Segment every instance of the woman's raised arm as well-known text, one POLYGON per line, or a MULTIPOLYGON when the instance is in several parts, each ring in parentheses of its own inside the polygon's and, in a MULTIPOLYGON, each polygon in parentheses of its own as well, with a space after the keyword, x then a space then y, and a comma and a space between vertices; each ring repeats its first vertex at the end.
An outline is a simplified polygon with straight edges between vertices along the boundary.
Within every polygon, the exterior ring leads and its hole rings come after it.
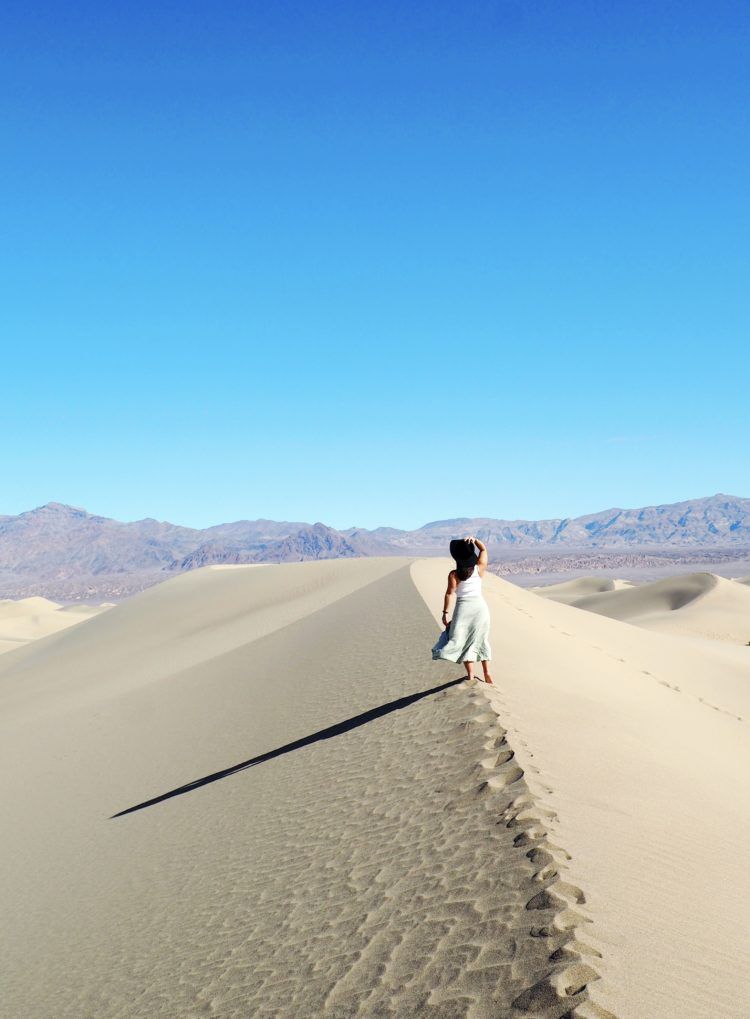
POLYGON ((465 540, 476 545, 480 551, 480 552, 477 564, 480 569, 480 575, 483 573, 488 563, 488 555, 486 545, 479 539, 473 536, 469 536, 465 540))

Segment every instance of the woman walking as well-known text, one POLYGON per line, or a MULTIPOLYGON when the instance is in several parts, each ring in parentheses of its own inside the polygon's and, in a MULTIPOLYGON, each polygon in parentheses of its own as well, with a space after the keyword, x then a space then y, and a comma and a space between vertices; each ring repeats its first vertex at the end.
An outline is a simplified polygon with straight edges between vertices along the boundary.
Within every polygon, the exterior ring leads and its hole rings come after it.
POLYGON ((462 540, 457 539, 450 541, 450 552, 456 562, 456 568, 449 573, 442 616, 442 621, 445 628, 439 640, 432 649, 433 660, 444 660, 464 663, 468 679, 473 679, 474 662, 481 661, 485 683, 493 684, 489 669, 491 654, 489 639, 490 616, 487 604, 482 594, 482 580, 488 561, 486 545, 472 535, 462 540), (455 605, 451 615, 451 602, 455 596, 455 605))

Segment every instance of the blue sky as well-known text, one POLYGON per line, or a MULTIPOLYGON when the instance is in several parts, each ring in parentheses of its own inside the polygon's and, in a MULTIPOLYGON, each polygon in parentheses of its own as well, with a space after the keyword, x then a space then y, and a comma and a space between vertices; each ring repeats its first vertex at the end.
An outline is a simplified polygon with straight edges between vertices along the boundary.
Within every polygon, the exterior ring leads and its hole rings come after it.
POLYGON ((671 501, 721 492, 750 496, 748 401, 750 81, 747 65, 750 13, 745 2, 492 2, 155 3, 9 3, 0 39, 2 340, 4 465, 0 513, 15 513, 54 499, 124 520, 150 516, 196 526, 255 516, 366 526, 413 526, 451 516, 544 517, 671 501))

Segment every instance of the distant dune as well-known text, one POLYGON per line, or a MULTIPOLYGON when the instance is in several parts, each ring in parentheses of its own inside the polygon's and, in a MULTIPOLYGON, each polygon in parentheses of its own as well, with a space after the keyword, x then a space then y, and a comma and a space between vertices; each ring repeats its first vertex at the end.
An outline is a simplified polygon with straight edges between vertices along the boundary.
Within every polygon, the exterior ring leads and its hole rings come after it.
POLYGON ((108 605, 92 606, 88 605, 62 606, 43 597, 30 597, 18 600, 0 599, 0 653, 14 649, 28 642, 64 629, 105 610, 108 605))
MULTIPOLYGON (((750 658, 745 647, 653 631, 528 592, 488 574, 484 588, 492 611, 496 688, 462 682, 460 668, 429 660, 449 561, 390 557, 257 566, 220 564, 179 575, 81 623, 0 655, 0 779, 4 816, 2 857, 3 1015, 28 1019, 190 1019, 197 1016, 333 1019, 354 1016, 528 1019, 747 1019, 750 952, 744 933, 750 906, 747 776, 750 771, 750 658)), ((679 614, 717 600, 735 611, 723 583, 691 580, 676 609, 663 609, 671 594, 646 594, 649 615, 679 614)), ((561 594, 586 598, 626 597, 645 589, 599 591, 584 583, 561 594)))
POLYGON ((541 596, 547 597, 565 604, 571 604, 576 603, 585 596, 618 590, 632 586, 629 582, 602 577, 582 577, 568 581, 541 587, 529 588, 541 596))
POLYGON ((538 593, 564 603, 661 632, 701 637, 746 645, 750 639, 750 591, 747 585, 705 573, 695 573, 642 585, 608 589, 600 588, 599 593, 587 593, 599 582, 595 579, 574 581, 567 585, 538 589, 538 593))

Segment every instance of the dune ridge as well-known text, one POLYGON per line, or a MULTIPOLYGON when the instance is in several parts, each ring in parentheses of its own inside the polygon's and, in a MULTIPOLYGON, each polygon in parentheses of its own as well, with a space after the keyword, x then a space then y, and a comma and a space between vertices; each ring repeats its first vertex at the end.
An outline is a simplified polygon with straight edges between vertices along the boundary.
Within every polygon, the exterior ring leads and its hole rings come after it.
POLYGON ((411 578, 408 561, 390 559, 306 563, 245 570, 199 571, 166 582, 77 627, 11 652, 0 663, 0 782, 8 821, 0 870, 4 1006, 10 1015, 34 1019, 230 1016, 326 1017, 423 1015, 433 1017, 601 1016, 588 998, 597 967, 583 961, 569 920, 583 893, 559 877, 565 855, 545 839, 549 818, 536 807, 503 726, 478 690, 468 688, 452 666, 429 660, 435 626, 411 578))
MULTIPOLYGON (((744 864, 750 848, 747 776, 750 771, 750 742, 745 719, 750 718, 750 661, 744 648, 653 631, 552 601, 487 575, 484 589, 492 614, 496 689, 482 689, 506 729, 532 794, 556 814, 554 840, 571 854, 566 879, 585 890, 590 920, 585 939, 602 953, 595 966, 602 979, 591 986, 593 1000, 625 1019, 744 1019, 750 1012, 750 951, 742 934, 750 908, 750 885, 744 864)), ((437 619, 440 591, 451 563, 420 560, 412 568, 416 583, 437 619)))

